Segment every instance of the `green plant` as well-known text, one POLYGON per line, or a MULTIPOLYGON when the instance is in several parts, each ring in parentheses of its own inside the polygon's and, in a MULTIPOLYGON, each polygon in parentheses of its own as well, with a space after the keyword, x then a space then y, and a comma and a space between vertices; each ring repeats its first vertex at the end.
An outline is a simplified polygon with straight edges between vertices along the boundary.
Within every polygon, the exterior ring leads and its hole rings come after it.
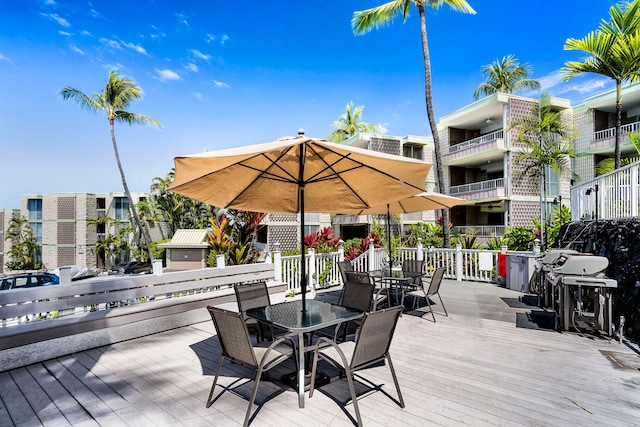
POLYGON ((534 241, 537 237, 535 233, 532 229, 522 226, 518 226, 507 229, 503 237, 507 244, 509 250, 518 251, 526 251, 532 249, 534 241))
POLYGON ((493 236, 487 240, 484 245, 486 249, 493 250, 501 250, 502 246, 506 246, 507 244, 505 240, 502 236, 493 236))

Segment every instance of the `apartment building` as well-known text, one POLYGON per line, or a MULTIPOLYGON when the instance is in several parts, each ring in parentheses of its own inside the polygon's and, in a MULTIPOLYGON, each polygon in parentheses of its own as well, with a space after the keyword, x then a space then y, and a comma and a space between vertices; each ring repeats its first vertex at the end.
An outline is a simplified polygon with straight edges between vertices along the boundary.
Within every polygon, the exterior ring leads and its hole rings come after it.
MULTIPOLYGON (((512 122, 529 117, 535 100, 510 94, 496 93, 464 107, 441 118, 438 124, 438 132, 441 144, 446 193, 469 201, 451 209, 451 220, 454 225, 454 232, 476 233, 481 236, 502 235, 507 227, 521 226, 534 227, 533 218, 540 218, 541 210, 539 182, 523 177, 524 166, 515 160, 526 146, 516 142, 517 131, 509 128, 512 122)), ((570 193, 571 173, 560 177, 550 169, 547 174, 547 198, 541 205, 549 211, 555 202, 565 200, 567 205, 570 193)), ((554 110, 567 112, 566 119, 571 120, 570 100, 552 97, 551 104, 554 110)))
MULTIPOLYGON (((129 225, 129 203, 124 193, 95 194, 91 193, 55 193, 46 195, 28 194, 22 196, 19 214, 28 219, 39 247, 39 257, 45 269, 53 269, 60 266, 73 265, 102 268, 106 267, 106 260, 97 254, 95 248, 96 242, 105 238, 106 234, 116 232, 113 228, 109 230, 105 224, 96 224, 95 219, 105 217, 117 219, 120 227, 129 225)), ((152 234, 154 240, 164 238, 161 227, 153 227, 152 234)), ((135 203, 147 199, 147 193, 131 193, 135 203)), ((5 254, 8 249, 9 242, 3 239, 5 254)), ((2 269, 6 261, 6 256, 2 261, 2 269)), ((7 210, 3 211, 6 223, 7 210)))
MULTIPOLYGON (((585 99, 583 103, 573 107, 574 122, 577 132, 577 138, 575 142, 575 148, 577 155, 575 162, 575 171, 581 181, 586 181, 595 177, 596 165, 605 158, 613 158, 615 150, 616 98, 616 93, 615 89, 585 99)), ((621 157, 639 157, 637 150, 629 140, 628 133, 640 132, 640 84, 634 84, 623 87, 622 94, 621 157)))
MULTIPOLYGON (((344 142, 343 144, 366 149, 422 160, 434 164, 434 149, 432 137, 408 135, 403 137, 386 135, 379 135, 367 133, 358 133, 344 142)), ((387 218, 386 214, 380 215, 333 215, 332 221, 337 234, 346 240, 356 237, 362 237, 367 235, 371 228, 371 223, 375 220, 378 224, 386 226, 387 218)), ((399 235, 411 225, 420 222, 435 222, 437 211, 425 211, 406 214, 401 214, 398 219, 391 217, 391 232, 395 235, 399 235)), ((425 190, 434 191, 436 187, 436 171, 432 166, 425 183, 425 190)))

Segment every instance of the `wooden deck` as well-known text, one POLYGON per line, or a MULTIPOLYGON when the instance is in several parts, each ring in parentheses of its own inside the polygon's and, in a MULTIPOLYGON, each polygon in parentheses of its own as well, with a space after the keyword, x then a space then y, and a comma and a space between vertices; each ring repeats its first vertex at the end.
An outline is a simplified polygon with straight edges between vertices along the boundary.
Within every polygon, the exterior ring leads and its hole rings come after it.
MULTIPOLYGON (((637 345, 573 333, 560 333, 537 328, 526 316, 533 309, 520 303, 519 293, 489 284, 444 281, 441 292, 450 316, 437 315, 437 323, 408 311, 400 318, 391 352, 406 405, 403 410, 380 391, 369 393, 359 400, 364 422, 367 426, 483 425, 518 426, 619 426, 640 425, 640 358, 637 345)), ((220 351, 211 322, 205 322, 0 373, 0 426, 93 426, 239 426, 243 421, 247 400, 227 391, 207 410, 205 404, 220 351)), ((354 423, 340 406, 321 391, 306 399, 306 408, 298 409, 296 392, 276 381, 262 383, 258 403, 263 404, 250 425, 257 426, 348 426, 354 423)), ((237 380, 241 368, 225 363, 221 380, 224 385, 234 384, 235 392, 247 396, 252 385, 237 380)), ((395 398, 395 391, 387 366, 369 369, 367 376, 395 398)), ((336 380, 324 388, 348 394, 346 382, 336 380)), ((285 363, 281 371, 270 374, 274 380, 292 366, 285 363)), ((316 297, 332 298, 333 291, 316 297)), ((345 410, 354 414, 350 403, 345 410)))

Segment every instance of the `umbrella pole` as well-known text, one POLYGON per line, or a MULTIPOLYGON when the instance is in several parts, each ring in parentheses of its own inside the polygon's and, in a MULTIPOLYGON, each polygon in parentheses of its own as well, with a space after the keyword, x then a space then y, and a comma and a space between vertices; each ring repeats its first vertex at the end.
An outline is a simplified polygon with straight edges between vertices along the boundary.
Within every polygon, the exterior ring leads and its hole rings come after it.
POLYGON ((300 223, 301 225, 300 229, 301 241, 301 281, 302 303, 302 313, 306 312, 306 295, 307 285, 306 266, 305 245, 304 234, 305 228, 304 191, 304 187, 300 187, 299 194, 300 192, 300 211, 301 219, 300 223))
POLYGON ((391 235, 390 214, 390 208, 388 203, 387 206, 387 237, 388 241, 389 257, 389 277, 392 277, 392 248, 391 235))
POLYGON ((306 313, 306 300, 307 282, 304 238, 305 224, 305 218, 304 175, 304 171, 306 155, 306 145, 302 144, 300 147, 299 158, 299 172, 298 185, 299 207, 301 218, 300 225, 301 223, 300 231, 301 253, 301 281, 302 303, 302 313, 306 313))

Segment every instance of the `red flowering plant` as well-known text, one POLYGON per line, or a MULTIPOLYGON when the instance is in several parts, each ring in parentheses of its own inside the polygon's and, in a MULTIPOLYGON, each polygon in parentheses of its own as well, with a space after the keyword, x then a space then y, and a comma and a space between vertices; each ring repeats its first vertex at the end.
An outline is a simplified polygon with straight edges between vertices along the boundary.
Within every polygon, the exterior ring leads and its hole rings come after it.
POLYGON ((340 237, 335 235, 335 233, 332 227, 326 227, 317 232, 313 232, 304 236, 305 248, 313 248, 318 253, 332 252, 336 250, 339 245, 340 237))
POLYGON ((362 254, 368 250, 370 246, 370 241, 373 240, 374 249, 381 247, 381 239, 379 234, 372 230, 367 237, 363 239, 355 239, 346 243, 345 246, 345 259, 350 261, 354 259, 362 254))

